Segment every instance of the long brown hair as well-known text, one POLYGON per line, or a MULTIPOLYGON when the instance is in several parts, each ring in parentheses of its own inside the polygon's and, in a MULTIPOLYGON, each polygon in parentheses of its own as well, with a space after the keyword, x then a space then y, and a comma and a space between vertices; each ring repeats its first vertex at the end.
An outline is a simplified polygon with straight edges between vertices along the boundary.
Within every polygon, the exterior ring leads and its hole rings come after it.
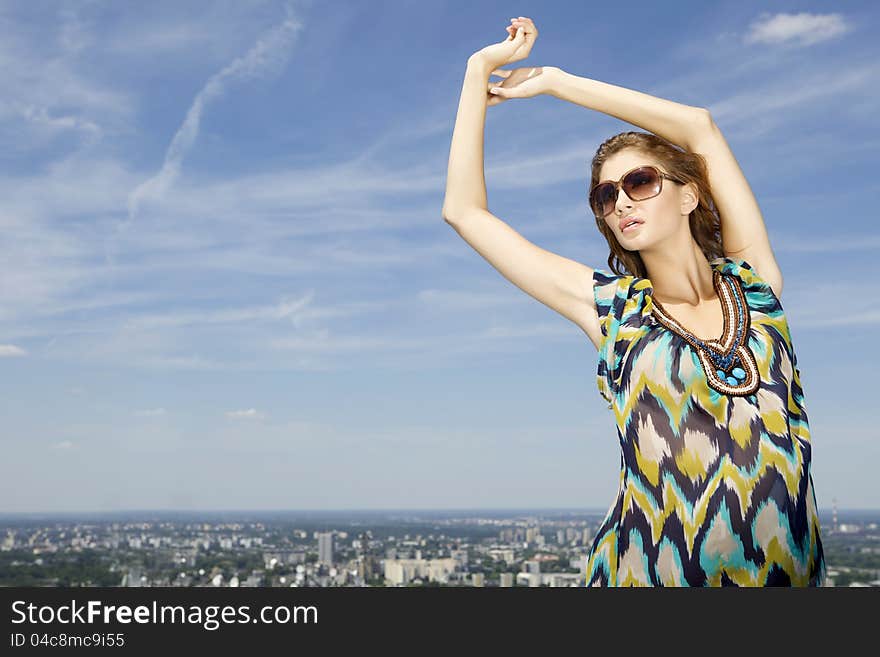
MULTIPOLYGON (((698 206, 689 214, 689 224, 692 235, 708 260, 722 256, 721 222, 711 194, 706 163, 702 155, 688 151, 652 133, 629 131, 614 135, 601 144, 592 160, 589 190, 598 182, 601 165, 611 156, 625 149, 632 148, 652 157, 665 169, 668 174, 684 184, 692 183, 698 191, 698 206)), ((608 266, 616 275, 634 275, 645 279, 648 273, 638 251, 627 251, 619 243, 613 231, 601 217, 595 216, 598 229, 604 236, 610 248, 608 266)))

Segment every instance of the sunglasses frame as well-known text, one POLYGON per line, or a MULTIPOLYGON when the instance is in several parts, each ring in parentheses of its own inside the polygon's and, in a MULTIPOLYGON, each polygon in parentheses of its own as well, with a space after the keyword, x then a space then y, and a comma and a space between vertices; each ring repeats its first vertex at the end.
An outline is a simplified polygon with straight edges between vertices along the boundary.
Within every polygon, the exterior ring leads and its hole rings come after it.
POLYGON ((613 184, 615 187, 615 193, 614 204, 616 205, 623 182, 630 174, 642 169, 650 169, 657 173, 659 184, 657 193, 646 197, 631 200, 638 201, 646 200, 658 196, 662 191, 663 183, 663 179, 667 179, 680 184, 684 184, 681 181, 665 173, 655 166, 651 165, 640 165, 624 173, 618 181, 605 180, 596 183, 591 189, 588 198, 591 209, 596 217, 603 219, 614 211, 613 206, 610 211, 599 217, 593 204, 593 196, 597 188, 604 184, 613 184))

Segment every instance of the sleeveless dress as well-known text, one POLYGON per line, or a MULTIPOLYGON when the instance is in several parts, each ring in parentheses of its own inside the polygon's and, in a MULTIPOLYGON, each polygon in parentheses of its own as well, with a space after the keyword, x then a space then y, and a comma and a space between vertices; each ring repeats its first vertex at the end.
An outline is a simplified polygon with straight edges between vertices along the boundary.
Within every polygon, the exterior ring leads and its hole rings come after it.
POLYGON ((587 554, 586 586, 824 586, 826 570, 811 472, 811 438, 797 361, 783 308, 769 285, 742 259, 722 257, 711 260, 714 286, 724 310, 723 335, 710 340, 689 331, 652 298, 651 280, 594 268, 593 289, 602 333, 597 372, 598 390, 615 414, 621 453, 618 495, 608 511, 587 554))

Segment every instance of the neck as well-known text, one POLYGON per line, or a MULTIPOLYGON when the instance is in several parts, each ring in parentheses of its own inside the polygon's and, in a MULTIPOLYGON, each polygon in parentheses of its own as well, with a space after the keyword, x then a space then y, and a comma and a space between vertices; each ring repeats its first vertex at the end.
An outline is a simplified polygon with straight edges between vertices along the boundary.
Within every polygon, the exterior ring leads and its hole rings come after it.
POLYGON ((688 243, 677 248, 656 248, 639 252, 647 270, 654 296, 662 303, 676 304, 680 303, 696 306, 703 301, 712 300, 717 297, 714 286, 713 269, 700 248, 688 232, 688 243))

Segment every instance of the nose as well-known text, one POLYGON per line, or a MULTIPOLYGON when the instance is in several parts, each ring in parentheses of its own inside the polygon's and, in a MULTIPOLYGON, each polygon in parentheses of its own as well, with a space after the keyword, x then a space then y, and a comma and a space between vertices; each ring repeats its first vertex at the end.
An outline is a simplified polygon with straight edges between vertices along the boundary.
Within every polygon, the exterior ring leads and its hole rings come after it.
POLYGON ((617 198, 615 204, 615 211, 619 212, 621 210, 625 211, 632 207, 633 202, 624 191, 622 184, 619 184, 617 188, 617 198))

